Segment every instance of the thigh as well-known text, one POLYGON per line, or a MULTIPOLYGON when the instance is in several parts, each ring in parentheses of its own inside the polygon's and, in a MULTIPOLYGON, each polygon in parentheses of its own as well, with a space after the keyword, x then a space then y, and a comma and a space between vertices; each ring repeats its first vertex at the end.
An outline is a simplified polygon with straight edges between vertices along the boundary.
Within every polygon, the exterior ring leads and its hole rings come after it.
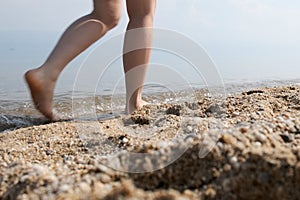
POLYGON ((113 18, 120 18, 122 10, 122 0, 93 0, 94 4, 94 8, 93 13, 96 15, 105 22, 107 19, 108 21, 111 20, 113 18))
POLYGON ((126 0, 127 9, 128 15, 129 17, 134 16, 141 16, 150 15, 154 15, 156 4, 156 0, 126 0))

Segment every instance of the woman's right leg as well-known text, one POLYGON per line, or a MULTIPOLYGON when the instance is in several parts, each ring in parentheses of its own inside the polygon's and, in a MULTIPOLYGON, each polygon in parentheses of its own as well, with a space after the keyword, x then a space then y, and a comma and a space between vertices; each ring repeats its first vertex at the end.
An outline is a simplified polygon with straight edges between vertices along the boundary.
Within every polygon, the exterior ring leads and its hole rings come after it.
POLYGON ((122 0, 94 0, 94 9, 92 13, 81 18, 74 22, 65 32, 62 36, 54 49, 44 64, 38 68, 29 71, 25 74, 25 78, 29 87, 33 101, 37 109, 46 117, 51 120, 57 120, 57 119, 52 110, 53 93, 54 91, 56 80, 61 72, 68 63, 92 44, 100 38, 117 24, 121 14, 122 0))
POLYGON ((124 52, 123 59, 125 76, 126 92, 126 106, 125 111, 129 114, 138 109, 142 108, 142 107, 148 103, 142 100, 142 90, 146 76, 146 72, 149 64, 151 52, 153 29, 152 31, 155 10, 156 4, 156 0, 126 0, 128 16, 129 16, 129 22, 128 24, 124 42, 124 52), (135 51, 134 48, 139 48, 135 51), (129 31, 134 29, 136 31, 129 31))

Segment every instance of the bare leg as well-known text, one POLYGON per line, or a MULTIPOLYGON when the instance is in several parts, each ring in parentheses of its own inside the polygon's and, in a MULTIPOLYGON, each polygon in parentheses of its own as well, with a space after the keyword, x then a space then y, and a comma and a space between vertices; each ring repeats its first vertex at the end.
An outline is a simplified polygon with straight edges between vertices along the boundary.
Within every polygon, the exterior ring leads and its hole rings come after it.
POLYGON ((55 116, 52 110, 53 94, 56 82, 60 73, 68 63, 83 51, 100 38, 117 24, 120 16, 122 4, 122 0, 94 0, 94 9, 92 13, 81 18, 74 22, 65 32, 62 36, 54 49, 44 64, 38 68, 26 72, 25 77, 30 90, 32 98, 37 109, 46 117, 53 121, 57 120, 57 116, 55 116))
POLYGON ((148 65, 150 60, 151 52, 151 48, 145 48, 137 50, 132 51, 128 53, 125 52, 132 49, 132 43, 139 43, 133 46, 146 47, 150 47, 152 42, 152 33, 153 21, 156 3, 156 0, 127 0, 127 10, 130 20, 128 25, 124 43, 124 53, 123 60, 125 76, 126 88, 126 113, 131 113, 137 109, 141 109, 140 108, 147 103, 142 100, 141 93, 142 95, 142 87, 144 83, 146 75, 148 65), (129 31, 138 28, 146 28, 144 29, 139 29, 139 31, 129 31))

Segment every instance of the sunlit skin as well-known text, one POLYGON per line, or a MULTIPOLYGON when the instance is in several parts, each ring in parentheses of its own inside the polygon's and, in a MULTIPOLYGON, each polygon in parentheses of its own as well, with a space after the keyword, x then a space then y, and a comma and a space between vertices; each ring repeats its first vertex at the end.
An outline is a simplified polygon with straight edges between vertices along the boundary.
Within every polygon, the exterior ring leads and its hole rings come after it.
MULTIPOLYGON (((47 59, 40 67, 27 71, 24 76, 30 90, 33 101, 37 109, 46 117, 52 121, 60 120, 59 118, 53 111, 53 99, 55 84, 61 72, 67 65, 72 60, 117 25, 121 15, 122 5, 122 0, 94 0, 94 10, 89 14, 80 18, 68 27, 47 59)), ((151 49, 147 48, 129 52, 123 56, 124 73, 128 72, 138 66, 145 66, 139 72, 138 76, 125 76, 126 88, 126 105, 125 112, 128 114, 148 103, 142 100, 142 86, 144 82, 151 53, 151 49)), ((156 3, 156 0, 127 0, 126 3, 129 20, 127 30, 139 28, 149 28, 153 27, 153 21, 156 3)), ((141 37, 145 39, 145 44, 151 43, 151 34, 147 31, 143 31, 141 37)), ((130 44, 126 33, 124 44, 124 49, 130 44)))

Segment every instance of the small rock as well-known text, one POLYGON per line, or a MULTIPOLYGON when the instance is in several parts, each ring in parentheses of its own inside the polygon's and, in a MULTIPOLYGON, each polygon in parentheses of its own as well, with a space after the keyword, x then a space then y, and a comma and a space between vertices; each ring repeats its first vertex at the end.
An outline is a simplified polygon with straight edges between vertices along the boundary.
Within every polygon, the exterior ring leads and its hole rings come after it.
POLYGON ((194 129, 190 126, 187 126, 187 128, 188 132, 192 132, 193 130, 194 129))
POLYGON ((123 143, 127 143, 129 140, 129 138, 128 140, 125 136, 122 140, 123 143))
POLYGON ((240 132, 243 133, 247 133, 248 131, 248 129, 244 127, 242 127, 241 129, 240 127, 240 132))
POLYGON ((233 166, 233 167, 237 169, 237 167, 238 169, 240 165, 238 161, 237 157, 234 156, 230 158, 230 162, 233 166))
POLYGON ((59 188, 60 193, 61 192, 66 192, 70 190, 71 189, 69 185, 65 184, 63 185, 59 188))
POLYGON ((236 117, 240 115, 240 113, 236 111, 235 110, 232 114, 233 117, 236 117))
POLYGON ((229 164, 225 164, 223 168, 224 171, 227 172, 231 170, 231 166, 229 164))
POLYGON ((210 113, 215 114, 220 114, 222 111, 219 105, 217 104, 213 104, 211 105, 207 108, 205 112, 206 114, 210 113))
POLYGON ((51 150, 47 150, 45 151, 46 155, 52 155, 53 153, 53 151, 51 150))
POLYGON ((222 149, 224 146, 222 142, 217 142, 217 146, 222 149))
POLYGON ((216 178, 220 177, 221 173, 215 168, 213 168, 212 171, 213 176, 216 178))
POLYGON ((182 108, 180 105, 176 105, 171 107, 166 110, 166 114, 171 115, 173 115, 180 116, 180 112, 182 108))
POLYGON ((290 137, 288 135, 280 134, 280 136, 285 143, 290 143, 291 141, 290 137))
POLYGON ((81 182, 79 185, 80 191, 84 193, 90 193, 91 191, 91 187, 86 183, 85 182, 81 182))
POLYGON ((106 174, 101 174, 100 177, 100 181, 103 183, 107 183, 111 182, 111 177, 106 174))
POLYGON ((226 134, 222 134, 220 139, 221 139, 222 142, 229 144, 232 144, 236 141, 233 139, 236 139, 231 136, 232 135, 226 134))
POLYGON ((101 171, 109 175, 114 175, 114 171, 111 169, 101 164, 100 164, 96 166, 98 167, 97 168, 101 171))
POLYGON ((262 146, 261 142, 258 142, 258 141, 254 143, 254 146, 257 147, 261 147, 262 146))
POLYGON ((251 90, 242 94, 250 95, 254 94, 258 94, 265 93, 261 90, 251 90))
POLYGON ((255 135, 256 139, 262 143, 266 142, 267 137, 263 134, 261 133, 255 133, 255 135))
POLYGON ((206 197, 213 198, 217 197, 216 196, 216 192, 215 189, 211 188, 209 188, 204 192, 206 193, 204 193, 206 197))

